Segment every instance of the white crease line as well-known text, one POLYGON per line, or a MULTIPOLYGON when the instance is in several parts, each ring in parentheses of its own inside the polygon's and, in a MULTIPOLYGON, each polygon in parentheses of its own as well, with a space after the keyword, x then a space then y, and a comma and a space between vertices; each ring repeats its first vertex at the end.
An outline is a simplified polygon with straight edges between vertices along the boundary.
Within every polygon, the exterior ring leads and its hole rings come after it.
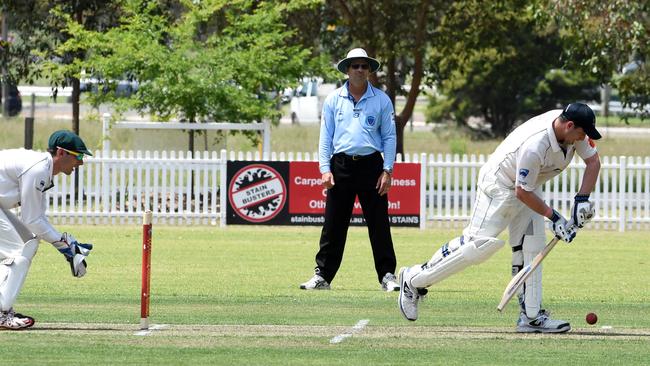
POLYGON ((369 320, 367 319, 363 319, 359 321, 358 321, 355 326, 353 326, 349 332, 343 333, 338 335, 334 337, 330 340, 330 344, 337 344, 356 333, 362 331, 369 322, 369 320))
POLYGON ((151 334, 152 331, 156 330, 160 330, 168 327, 168 325, 164 324, 153 324, 147 329, 136 332, 134 335, 139 336, 146 336, 150 334, 151 334))

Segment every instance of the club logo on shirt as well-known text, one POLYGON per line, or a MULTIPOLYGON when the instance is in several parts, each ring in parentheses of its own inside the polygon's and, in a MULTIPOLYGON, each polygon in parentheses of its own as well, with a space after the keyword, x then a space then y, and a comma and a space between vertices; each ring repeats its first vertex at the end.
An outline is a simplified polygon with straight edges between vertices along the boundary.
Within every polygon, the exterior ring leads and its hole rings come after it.
POLYGON ((45 188, 45 182, 44 180, 40 180, 40 182, 36 184, 36 189, 41 192, 44 192, 45 188))
POLYGON ((529 170, 527 169, 520 169, 519 171, 519 175, 523 178, 527 177, 528 173, 529 175, 529 170))
POLYGON ((366 121, 366 122, 368 125, 369 126, 374 126, 376 121, 376 118, 373 116, 367 116, 366 121))

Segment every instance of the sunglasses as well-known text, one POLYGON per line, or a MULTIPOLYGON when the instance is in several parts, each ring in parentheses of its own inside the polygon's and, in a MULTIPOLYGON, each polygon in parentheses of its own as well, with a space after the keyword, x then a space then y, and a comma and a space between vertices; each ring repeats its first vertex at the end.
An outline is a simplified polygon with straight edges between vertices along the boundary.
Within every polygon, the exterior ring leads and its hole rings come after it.
POLYGON ((360 68, 365 69, 363 70, 369 69, 369 64, 351 64, 350 67, 355 70, 360 68))
POLYGON ((80 161, 83 161, 84 154, 82 153, 71 151, 67 149, 61 147, 57 147, 57 148, 62 150, 71 155, 75 156, 76 159, 80 161))

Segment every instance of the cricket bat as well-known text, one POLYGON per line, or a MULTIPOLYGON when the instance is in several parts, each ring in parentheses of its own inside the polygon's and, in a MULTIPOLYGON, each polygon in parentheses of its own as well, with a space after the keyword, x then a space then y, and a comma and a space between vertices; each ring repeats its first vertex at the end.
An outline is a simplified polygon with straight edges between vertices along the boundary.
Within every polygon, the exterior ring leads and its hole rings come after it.
POLYGON ((534 272, 549 253, 552 250, 559 240, 557 237, 554 237, 544 248, 541 252, 537 254, 531 263, 526 266, 513 277, 508 284, 505 289, 500 302, 497 307, 497 311, 501 312, 519 289, 525 282, 530 275, 534 272))

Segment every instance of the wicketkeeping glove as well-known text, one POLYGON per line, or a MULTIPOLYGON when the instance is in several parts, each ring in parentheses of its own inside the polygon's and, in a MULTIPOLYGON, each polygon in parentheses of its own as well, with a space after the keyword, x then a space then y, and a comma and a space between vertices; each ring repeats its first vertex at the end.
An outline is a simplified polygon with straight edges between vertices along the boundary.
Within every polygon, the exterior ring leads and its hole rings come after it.
POLYGON ((575 238, 576 232, 573 226, 568 223, 566 219, 555 210, 553 212, 551 219, 552 223, 551 228, 557 238, 569 243, 575 238))
POLYGON ((593 203, 589 201, 589 195, 585 195, 577 194, 574 199, 574 204, 572 210, 572 218, 575 225, 579 228, 581 228, 595 216, 595 211, 593 203))
POLYGON ((71 266, 72 275, 76 277, 83 277, 86 273, 87 264, 85 259, 90 253, 93 247, 92 244, 79 243, 71 234, 63 233, 61 240, 52 243, 64 256, 71 266))

